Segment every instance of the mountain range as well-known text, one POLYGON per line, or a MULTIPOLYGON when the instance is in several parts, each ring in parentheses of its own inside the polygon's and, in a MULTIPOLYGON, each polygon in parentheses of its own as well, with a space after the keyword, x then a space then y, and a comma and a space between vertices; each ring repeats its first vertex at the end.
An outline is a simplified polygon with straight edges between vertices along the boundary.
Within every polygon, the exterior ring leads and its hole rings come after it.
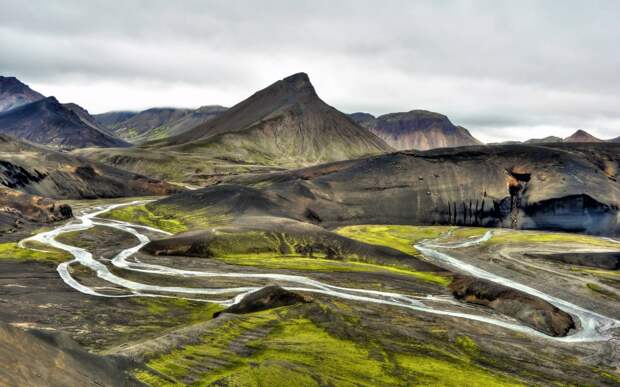
POLYGON ((133 143, 142 143, 147 141, 159 139, 176 135, 191 129, 223 113, 228 108, 217 105, 207 105, 194 110, 190 109, 170 108, 153 108, 138 112, 130 112, 126 111, 102 113, 94 116, 98 123, 108 128, 117 135, 133 143))
POLYGON ((192 181, 213 175, 292 168, 392 151, 391 147, 378 137, 359 125, 346 115, 333 108, 320 99, 306 74, 299 73, 278 81, 211 119, 191 129, 169 137, 147 142, 134 149, 81 149, 77 154, 133 171, 140 171, 161 178, 182 181, 192 181))

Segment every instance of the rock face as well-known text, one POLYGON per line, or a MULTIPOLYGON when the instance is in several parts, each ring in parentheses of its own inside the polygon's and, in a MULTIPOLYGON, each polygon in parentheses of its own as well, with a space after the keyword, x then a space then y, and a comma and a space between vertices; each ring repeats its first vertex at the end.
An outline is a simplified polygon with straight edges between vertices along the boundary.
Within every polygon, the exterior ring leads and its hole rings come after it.
POLYGON ((82 120, 78 114, 72 109, 62 105, 53 97, 49 97, 34 102, 22 105, 0 114, 0 133, 48 146, 59 148, 104 147, 120 147, 129 146, 129 144, 82 120))
POLYGON ((13 232, 20 228, 26 223, 47 223, 67 219, 72 217, 72 210, 70 206, 65 204, 58 204, 51 199, 38 196, 29 195, 16 190, 0 186, 0 233, 4 233, 13 232))
POLYGON ((400 152, 361 159, 326 164, 299 170, 262 175, 229 177, 214 181, 217 185, 171 197, 160 202, 194 210, 199 207, 210 213, 239 215, 245 213, 286 217, 332 227, 349 224, 441 224, 555 230, 613 235, 620 233, 619 209, 620 187, 620 145, 603 143, 599 144, 555 144, 542 146, 512 145, 438 149, 424 152, 400 152))
POLYGON ((247 295, 238 303, 214 314, 214 318, 223 313, 246 314, 279 307, 292 305, 300 303, 307 303, 312 302, 312 297, 302 295, 288 291, 276 285, 268 286, 247 295))
POLYGON ((473 145, 481 145, 482 143, 473 137, 468 130, 460 126, 455 126, 446 116, 436 113, 423 110, 414 110, 404 113, 393 113, 380 116, 376 118, 366 113, 355 113, 351 115, 354 120, 374 133, 394 148, 398 150, 406 150, 410 149, 425 150, 437 148, 453 147, 473 145))
POLYGON ((592 143, 605 142, 602 140, 597 138, 586 132, 582 130, 578 130, 570 136, 564 139, 563 142, 572 143, 592 143))
POLYGON ((34 102, 45 98, 43 95, 35 91, 14 77, 8 77, 0 76, 0 113, 28 103, 34 102))
POLYGON ((454 297, 463 301, 487 306, 503 314, 513 317, 539 331, 551 336, 566 336, 571 330, 575 328, 575 324, 571 316, 546 301, 527 294, 492 282, 470 277, 458 277, 449 285, 454 297))
POLYGON ((152 195, 162 195, 182 191, 178 187, 142 176, 97 163, 61 152, 53 151, 47 148, 20 141, 10 137, 0 135, 0 185, 32 195, 63 199, 76 199, 152 195))
POLYGON ((66 335, 45 333, 41 331, 25 331, 0 322, 0 356, 4 365, 0 369, 0 385, 7 386, 51 386, 55 387, 76 386, 139 386, 139 383, 125 375, 124 370, 129 366, 113 358, 95 355, 88 352, 83 349, 66 335))
POLYGON ((294 164, 315 164, 319 162, 344 159, 392 150, 387 144, 320 99, 306 74, 299 73, 279 81, 260 91, 226 111, 218 117, 202 125, 153 145, 160 147, 170 147, 188 152, 199 152, 224 150, 221 156, 236 157, 247 155, 249 161, 256 158, 278 160, 285 164, 289 161, 294 164))

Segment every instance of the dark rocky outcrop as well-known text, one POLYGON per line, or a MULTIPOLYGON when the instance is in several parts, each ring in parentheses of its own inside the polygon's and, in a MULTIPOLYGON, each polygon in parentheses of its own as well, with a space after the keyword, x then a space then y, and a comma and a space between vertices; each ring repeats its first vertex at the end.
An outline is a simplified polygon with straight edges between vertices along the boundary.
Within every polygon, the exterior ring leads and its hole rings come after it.
POLYGON ((47 223, 67 219, 72 217, 72 210, 70 206, 66 204, 59 204, 51 199, 38 196, 29 195, 19 191, 12 189, 0 187, 0 233, 14 232, 29 223, 47 223))
POLYGON ((246 295, 240 302, 214 314, 214 318, 223 313, 241 314, 252 313, 264 310, 276 308, 284 306, 288 306, 300 303, 307 303, 312 302, 312 298, 308 296, 292 292, 284 289, 276 285, 271 285, 246 295))
POLYGON ((471 277, 456 277, 450 285, 454 297, 463 301, 487 306, 501 313, 512 317, 543 333, 553 336, 565 336, 576 327, 572 317, 546 301, 517 290, 492 282, 471 277))
POLYGON ((444 115, 423 110, 413 110, 405 113, 392 113, 383 115, 376 118, 366 113, 355 113, 350 116, 357 122, 371 131, 397 150, 407 150, 411 149, 424 150, 439 148, 475 145, 483 144, 473 137, 468 130, 460 126, 456 126, 444 115))

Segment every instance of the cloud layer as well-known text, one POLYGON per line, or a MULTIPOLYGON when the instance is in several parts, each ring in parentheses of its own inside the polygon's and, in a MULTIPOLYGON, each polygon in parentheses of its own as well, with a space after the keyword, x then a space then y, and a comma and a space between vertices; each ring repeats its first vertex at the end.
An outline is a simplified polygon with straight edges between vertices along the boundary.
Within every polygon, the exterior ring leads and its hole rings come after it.
POLYGON ((620 136, 620 50, 616 50, 620 27, 615 18, 620 12, 620 3, 613 1, 415 1, 313 1, 301 2, 279 1, 72 1, 3 1, 0 5, 0 74, 17 76, 44 94, 79 103, 93 112, 163 106, 231 105, 284 76, 301 71, 308 72, 322 98, 344 112, 367 111, 376 114, 420 108, 446 113, 454 122, 469 127, 476 136, 488 141, 570 134, 579 128, 605 138, 620 136))

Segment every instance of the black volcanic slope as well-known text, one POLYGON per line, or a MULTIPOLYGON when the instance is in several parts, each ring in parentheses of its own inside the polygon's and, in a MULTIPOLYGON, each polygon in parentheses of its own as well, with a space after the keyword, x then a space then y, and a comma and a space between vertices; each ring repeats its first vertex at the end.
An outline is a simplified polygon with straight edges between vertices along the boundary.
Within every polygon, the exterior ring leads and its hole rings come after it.
POLYGON ((71 109, 61 104, 53 96, 18 107, 0 114, 0 133, 42 144, 49 146, 61 148, 97 147, 122 147, 129 146, 129 144, 85 122, 71 109))
POLYGON ((224 147, 233 149, 239 143, 250 152, 261 153, 266 157, 285 160, 289 159, 308 164, 322 161, 344 159, 365 154, 378 153, 392 149, 381 140, 353 122, 350 118, 323 102, 318 96, 307 75, 302 72, 278 81, 231 108, 217 118, 184 133, 164 140, 154 145, 161 147, 172 147, 186 151, 224 147))
POLYGON ((474 138, 467 129, 460 126, 456 126, 444 115, 423 110, 413 110, 405 113, 392 113, 383 115, 376 118, 367 113, 355 113, 351 115, 354 120, 371 131, 397 150, 407 150, 411 149, 424 150, 438 148, 474 145, 481 145, 481 142, 474 138))
POLYGON ((217 184, 200 190, 178 194, 162 200, 154 205, 176 206, 180 211, 204 210, 211 215, 243 216, 248 215, 270 215, 308 221, 328 227, 350 224, 445 224, 533 229, 552 229, 599 234, 620 234, 618 214, 620 186, 617 180, 620 169, 620 145, 603 143, 599 144, 560 144, 549 146, 509 145, 437 149, 424 152, 400 152, 355 160, 325 164, 309 168, 272 174, 223 178, 217 184))
POLYGON ((35 91, 14 77, 8 77, 0 76, 0 112, 3 112, 19 106, 45 98, 43 95, 35 91))

